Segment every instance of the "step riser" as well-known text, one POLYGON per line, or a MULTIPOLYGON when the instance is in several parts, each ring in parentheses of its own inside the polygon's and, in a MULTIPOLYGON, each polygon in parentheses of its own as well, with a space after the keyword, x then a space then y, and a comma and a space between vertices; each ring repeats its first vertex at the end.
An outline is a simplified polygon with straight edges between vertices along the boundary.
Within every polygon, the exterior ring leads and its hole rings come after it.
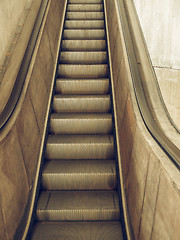
POLYGON ((104 2, 101 0, 69 0, 68 3, 71 4, 85 4, 83 3, 88 4, 88 3, 93 4, 93 3, 96 4, 100 4, 98 3, 102 4, 104 2))
POLYGON ((101 4, 69 4, 67 8, 67 11, 78 12, 91 12, 89 11, 96 12, 102 12, 103 10, 103 5, 101 4))
POLYGON ((59 113, 83 113, 107 113, 111 111, 111 107, 110 98, 107 94, 107 97, 96 97, 98 98, 92 97, 79 97, 79 96, 72 98, 74 97, 64 98, 54 98, 53 104, 53 108, 54 112, 59 113))
POLYGON ((103 20, 104 18, 104 13, 102 12, 67 12, 66 16, 66 20, 103 20))
POLYGON ((81 221, 116 221, 120 220, 120 216, 119 211, 105 211, 98 210, 100 211, 93 210, 89 211, 85 209, 84 211, 74 210, 69 210, 71 211, 66 210, 60 211, 57 210, 53 211, 46 211, 40 210, 42 211, 37 211, 37 217, 38 221, 81 221))
POLYGON ((108 70, 109 72, 108 66, 107 64, 93 65, 76 65, 60 64, 58 70, 58 77, 65 78, 102 78, 108 78, 108 70))
POLYGON ((66 64, 102 64, 107 63, 107 56, 106 52, 74 52, 62 51, 60 55, 60 60, 59 58, 60 63, 64 64, 68 63, 66 64))
POLYGON ((116 240, 123 240, 122 230, 120 222, 63 222, 52 222, 54 223, 44 222, 45 223, 38 222, 40 223, 36 223, 35 232, 33 236, 32 240, 48 240, 52 239, 52 235, 54 240, 61 240, 59 239, 66 240, 99 240, 111 240, 109 239, 116 240), (59 236, 63 236, 60 239, 59 236))
POLYGON ((64 40, 62 41, 62 45, 61 47, 62 51, 102 51, 106 50, 106 44, 105 40, 64 40))
POLYGON ((55 145, 47 143, 46 152, 46 158, 49 159, 113 159, 114 157, 114 145, 112 144, 105 145, 101 144, 55 144, 55 145))
POLYGON ((97 21, 93 20, 89 21, 88 19, 88 21, 82 20, 83 21, 71 20, 66 20, 65 23, 65 29, 104 29, 104 21, 102 20, 95 20, 97 21))
POLYGON ((92 79, 87 80, 87 79, 64 79, 60 79, 56 81, 56 93, 67 94, 108 94, 109 92, 109 79, 102 80, 100 79, 96 80, 92 79))
POLYGON ((37 208, 37 217, 39 221, 116 221, 120 219, 119 205, 117 193, 112 191, 69 191, 59 191, 58 193, 53 191, 42 192, 37 208))
POLYGON ((114 159, 114 143, 113 136, 111 135, 49 135, 46 147, 46 158, 49 159, 114 159))
POLYGON ((116 178, 115 174, 104 174, 99 175, 95 174, 80 174, 76 174, 52 175, 42 175, 42 188, 45 190, 115 190, 116 188, 116 178))
POLYGON ((114 160, 78 160, 72 159, 74 160, 57 160, 45 161, 45 164, 42 175, 42 185, 44 189, 49 190, 98 190, 114 190, 116 187, 116 168, 114 160))
POLYGON ((100 29, 90 30, 91 29, 79 30, 80 29, 76 30, 72 29, 73 30, 69 29, 66 29, 64 30, 63 39, 68 40, 104 40, 105 38, 105 31, 100 29))
POLYGON ((112 119, 103 120, 103 119, 78 119, 73 119, 75 120, 69 119, 51 119, 50 124, 50 132, 54 134, 110 134, 112 131, 112 119))

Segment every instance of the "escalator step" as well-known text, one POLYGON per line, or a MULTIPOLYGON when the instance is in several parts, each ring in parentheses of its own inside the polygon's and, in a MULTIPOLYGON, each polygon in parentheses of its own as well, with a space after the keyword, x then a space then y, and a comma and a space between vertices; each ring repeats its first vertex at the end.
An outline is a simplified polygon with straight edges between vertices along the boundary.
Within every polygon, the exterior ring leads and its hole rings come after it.
POLYGON ((85 112, 92 113, 107 113, 111 111, 111 106, 110 95, 60 95, 58 94, 54 96, 53 104, 53 108, 54 112, 58 113, 63 112, 70 113, 74 112, 81 113, 85 112))
POLYGON ((56 79, 56 89, 55 87, 56 93, 67 94, 108 94, 109 92, 109 80, 108 78, 96 79, 74 79, 66 78, 56 79))
POLYGON ((106 44, 105 40, 63 40, 62 43, 61 47, 62 51, 94 51, 102 51, 106 50, 106 44))
POLYGON ((107 78, 108 76, 109 69, 107 64, 86 65, 70 64, 59 64, 58 71, 58 77, 65 78, 107 78))
POLYGON ((112 115, 110 114, 95 114, 73 113, 75 114, 69 113, 65 113, 67 114, 53 114, 51 115, 50 124, 50 132, 54 134, 108 134, 112 133, 112 115))
POLYGON ((88 3, 84 4, 79 4, 75 3, 77 4, 69 4, 67 8, 67 11, 80 12, 102 12, 103 10, 103 5, 101 4, 91 4, 93 3, 89 4, 88 3))
POLYGON ((105 39, 105 31, 102 29, 66 29, 64 30, 63 39, 72 40, 101 40, 105 39))
POLYGON ((60 55, 60 60, 59 58, 60 63, 64 64, 68 63, 66 64, 102 64, 107 63, 107 55, 106 51, 94 51, 88 52, 86 51, 76 52, 62 51, 60 55))
POLYGON ((116 168, 114 160, 52 160, 50 161, 46 161, 42 175, 42 186, 44 190, 112 190, 116 189, 116 168))
POLYGON ((49 135, 48 138, 46 148, 46 152, 45 157, 48 159, 114 159, 114 143, 113 136, 111 135, 49 135))
POLYGON ((94 4, 103 3, 103 0, 69 0, 68 3, 71 4, 85 4, 83 3, 88 4, 86 3, 90 4, 94 4))
POLYGON ((65 29, 104 29, 104 21, 102 20, 90 20, 92 21, 86 20, 66 20, 65 23, 65 29))
POLYGON ((38 202, 37 209, 37 220, 40 221, 116 221, 120 220, 120 216, 118 196, 116 191, 42 191, 38 202))
POLYGON ((104 18, 104 13, 102 12, 67 12, 66 16, 66 20, 103 20, 104 18))
POLYGON ((50 222, 37 222, 34 231, 32 235, 32 240, 49 240, 51 239, 56 240, 54 239, 61 240, 111 240, 109 239, 116 240, 123 240, 122 231, 120 222, 50 222))

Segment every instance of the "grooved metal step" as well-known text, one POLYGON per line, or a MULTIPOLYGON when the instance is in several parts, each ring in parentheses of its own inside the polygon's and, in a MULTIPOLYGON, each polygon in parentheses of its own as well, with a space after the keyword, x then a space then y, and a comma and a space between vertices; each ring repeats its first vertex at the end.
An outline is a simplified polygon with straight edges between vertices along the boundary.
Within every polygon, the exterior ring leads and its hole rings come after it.
POLYGON ((103 20, 104 18, 104 13, 102 12, 67 12, 66 16, 66 20, 103 20))
POLYGON ((86 4, 79 4, 75 3, 77 4, 68 4, 67 11, 80 12, 102 12, 103 10, 103 5, 101 4, 91 4, 93 3, 89 4, 88 3, 86 4))
POLYGON ((46 147, 46 151, 45 155, 46 159, 113 159, 114 157, 114 143, 113 136, 111 135, 49 135, 48 138, 46 147))
POLYGON ((46 162, 44 168, 42 175, 42 185, 43 189, 50 190, 108 190, 112 190, 116 189, 116 168, 114 160, 52 160, 46 162))
POLYGON ((104 29, 104 20, 66 20, 65 23, 65 29, 104 29))
POLYGON ((86 65, 70 64, 60 64, 58 68, 58 77, 65 78, 84 78, 107 78, 108 76, 109 71, 108 66, 107 64, 86 65))
POLYGON ((63 39, 70 40, 100 40, 105 39, 105 31, 102 29, 66 29, 64 30, 63 39))
POLYGON ((92 3, 98 4, 99 3, 103 3, 103 1, 101 0, 69 0, 68 3, 71 4, 88 4, 86 3, 90 4, 94 4, 92 3))
POLYGON ((104 40, 63 40, 61 45, 62 51, 94 51, 102 51, 106 50, 106 41, 104 40))
POLYGON ((116 221, 120 220, 120 216, 118 196, 116 191, 42 191, 38 202, 37 211, 37 219, 40 221, 116 221))
POLYGON ((94 51, 88 52, 86 51, 76 52, 62 51, 60 55, 60 60, 59 58, 60 63, 75 64, 102 64, 107 63, 107 55, 106 51, 100 51, 96 52, 94 51))
POLYGON ((110 134, 112 131, 112 115, 110 114, 81 114, 77 113, 73 114, 65 113, 67 114, 53 114, 51 115, 50 124, 50 132, 54 134, 110 134))
POLYGON ((49 240, 51 239, 56 240, 54 239, 61 240, 111 240, 109 239, 116 240, 123 240, 123 238, 121 226, 120 222, 50 222, 40 222, 36 223, 35 228, 33 234, 32 240, 49 240))
POLYGON ((59 113, 61 112, 66 113, 74 112, 81 113, 85 112, 92 113, 107 113, 111 111, 111 108, 110 95, 60 95, 58 94, 54 96, 53 104, 53 108, 54 112, 59 113))
POLYGON ((108 78, 96 79, 73 79, 65 78, 61 78, 56 80, 56 93, 67 94, 108 94, 109 92, 109 80, 108 78))

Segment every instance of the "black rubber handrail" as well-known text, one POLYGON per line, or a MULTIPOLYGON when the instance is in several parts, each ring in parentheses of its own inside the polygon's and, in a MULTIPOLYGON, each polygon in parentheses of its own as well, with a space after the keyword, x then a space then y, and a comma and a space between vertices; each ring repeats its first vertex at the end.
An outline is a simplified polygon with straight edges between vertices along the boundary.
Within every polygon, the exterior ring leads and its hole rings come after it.
POLYGON ((0 130, 4 129, 3 128, 7 123, 9 119, 14 111, 20 97, 28 71, 31 60, 33 53, 39 34, 39 33, 42 23, 46 9, 49 0, 42 0, 40 8, 34 25, 33 30, 30 37, 24 56, 18 73, 16 80, 9 98, 5 107, 0 115, 0 130))
MULTIPOLYGON (((135 52, 135 42, 131 33, 131 28, 132 28, 129 20, 128 17, 131 18, 128 15, 126 7, 127 7, 126 3, 123 3, 127 1, 125 0, 117 0, 118 8, 123 30, 123 33, 125 41, 131 73, 134 89, 137 102, 142 118, 148 130, 152 136, 159 145, 164 151, 179 170, 180 170, 180 149, 176 146, 174 144, 164 133, 164 132, 159 126, 155 120, 154 121, 153 115, 149 107, 143 87, 143 78, 140 73, 137 58, 135 52)), ((149 66, 149 70, 153 71, 152 66, 149 66)), ((144 38, 141 30, 142 39, 144 40, 144 38)), ((156 77, 155 76, 154 72, 152 72, 152 76, 156 77)))

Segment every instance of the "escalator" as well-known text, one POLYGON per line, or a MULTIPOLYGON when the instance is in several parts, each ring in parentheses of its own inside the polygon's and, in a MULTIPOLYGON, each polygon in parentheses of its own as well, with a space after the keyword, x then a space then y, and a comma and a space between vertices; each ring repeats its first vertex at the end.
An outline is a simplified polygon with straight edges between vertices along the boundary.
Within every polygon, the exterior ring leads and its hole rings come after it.
POLYGON ((179 174, 180 164, 179 137, 167 117, 166 110, 158 90, 156 77, 140 26, 134 3, 130 0, 38 0, 33 3, 26 20, 29 27, 24 26, 1 84, 1 91, 0 140, 1 185, 0 214, 2 220, 0 226, 0 239, 30 240, 45 239, 134 239, 138 238, 145 239, 148 235, 156 239, 176 238, 178 215, 175 207, 179 202, 179 174), (23 46, 21 54, 19 50, 23 46))
POLYGON ((49 239, 73 239, 80 240, 84 239, 88 240, 93 239, 110 239, 117 240, 124 239, 122 229, 122 221, 121 206, 118 192, 116 158, 116 149, 111 96, 110 77, 106 37, 103 2, 102 0, 69 0, 68 3, 61 45, 61 49, 57 69, 57 74, 48 131, 48 135, 45 150, 45 158, 42 172, 41 183, 41 187, 38 198, 35 213, 35 221, 30 236, 30 240, 49 239))

